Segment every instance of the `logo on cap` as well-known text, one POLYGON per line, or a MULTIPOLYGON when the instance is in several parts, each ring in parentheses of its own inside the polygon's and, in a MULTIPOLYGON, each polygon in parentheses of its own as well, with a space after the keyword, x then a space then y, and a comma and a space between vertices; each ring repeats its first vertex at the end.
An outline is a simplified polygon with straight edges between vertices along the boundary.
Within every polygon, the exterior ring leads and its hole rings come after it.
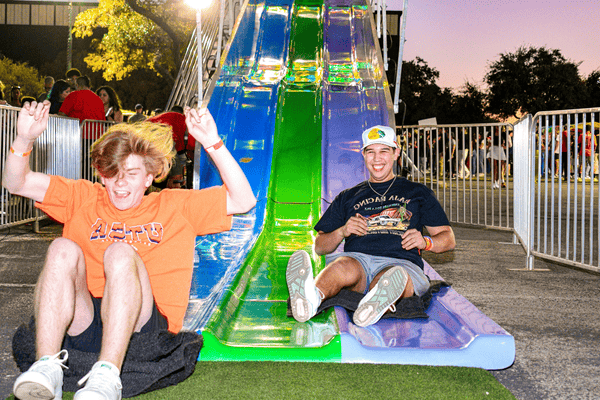
POLYGON ((368 136, 367 134, 368 139, 373 140, 380 139, 385 137, 385 133, 381 130, 377 128, 374 128, 369 131, 368 136))

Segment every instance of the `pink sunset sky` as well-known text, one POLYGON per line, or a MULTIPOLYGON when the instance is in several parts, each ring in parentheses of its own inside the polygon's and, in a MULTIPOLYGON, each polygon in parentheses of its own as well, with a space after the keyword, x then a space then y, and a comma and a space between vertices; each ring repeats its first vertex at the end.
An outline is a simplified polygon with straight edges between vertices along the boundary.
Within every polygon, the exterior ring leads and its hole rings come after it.
POLYGON ((580 62, 579 73, 583 78, 593 71, 600 69, 600 1, 596 0, 494 0, 408 0, 406 35, 403 60, 410 61, 419 56, 441 73, 437 82, 440 87, 460 88, 467 81, 477 84, 481 89, 485 88, 483 80, 490 64, 499 59, 500 53, 513 53, 521 46, 546 47, 550 49, 559 49, 565 58, 576 63, 580 62))

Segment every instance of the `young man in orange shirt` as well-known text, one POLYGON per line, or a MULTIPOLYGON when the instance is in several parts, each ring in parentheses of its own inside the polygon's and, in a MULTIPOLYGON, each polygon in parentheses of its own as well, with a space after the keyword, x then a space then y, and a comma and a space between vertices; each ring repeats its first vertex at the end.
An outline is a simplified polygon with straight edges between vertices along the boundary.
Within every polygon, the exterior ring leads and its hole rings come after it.
POLYGON ((224 185, 203 190, 167 190, 145 196, 145 192, 155 178, 164 178, 168 173, 174 153, 171 129, 157 124, 118 124, 109 129, 92 147, 92 164, 100 176, 102 184, 81 180, 76 181, 31 171, 29 167, 29 155, 35 141, 47 127, 50 102, 25 104, 19 115, 17 131, 4 171, 3 185, 12 193, 36 200, 39 208, 64 225, 63 236, 51 244, 35 290, 36 362, 15 381, 14 392, 19 399, 61 398, 64 366, 69 349, 98 353, 98 361, 83 380, 87 384, 75 394, 75 399, 91 398, 121 399, 120 371, 132 333, 164 329, 176 333, 181 329, 189 295, 193 264, 193 252, 196 236, 231 229, 231 214, 248 212, 255 205, 256 199, 242 170, 219 138, 216 125, 208 110, 185 109, 186 122, 190 134, 203 145, 221 173, 224 185))

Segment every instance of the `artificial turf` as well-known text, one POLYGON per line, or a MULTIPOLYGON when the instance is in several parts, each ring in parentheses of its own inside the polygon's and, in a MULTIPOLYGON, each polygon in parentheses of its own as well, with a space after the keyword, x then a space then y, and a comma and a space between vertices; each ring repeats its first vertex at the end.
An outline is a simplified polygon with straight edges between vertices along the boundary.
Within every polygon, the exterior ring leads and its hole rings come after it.
MULTIPOLYGON (((175 400, 194 399, 334 399, 512 399, 516 398, 486 370, 474 368, 413 366, 380 364, 350 364, 290 362, 208 362, 204 361, 197 364, 194 374, 178 385, 148 393, 137 397, 141 399, 171 399, 175 400)), ((72 399, 73 393, 65 393, 63 399, 72 399)))

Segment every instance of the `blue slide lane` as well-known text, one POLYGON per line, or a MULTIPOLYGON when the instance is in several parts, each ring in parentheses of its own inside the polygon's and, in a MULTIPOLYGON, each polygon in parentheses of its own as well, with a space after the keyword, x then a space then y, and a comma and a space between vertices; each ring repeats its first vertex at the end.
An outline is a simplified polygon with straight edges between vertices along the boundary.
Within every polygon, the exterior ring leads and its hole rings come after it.
MULTIPOLYGON (((220 134, 225 144, 244 171, 258 200, 257 206, 247 214, 235 216, 232 229, 228 232, 197 238, 190 302, 184 323, 185 329, 200 330, 204 327, 238 272, 246 256, 262 230, 264 222, 273 148, 273 141, 279 82, 284 77, 289 37, 289 23, 292 0, 247 2, 226 51, 227 55, 219 77, 211 91, 208 108, 215 119, 220 134)), ((218 173, 202 149, 199 171, 201 188, 223 184, 218 173)))

